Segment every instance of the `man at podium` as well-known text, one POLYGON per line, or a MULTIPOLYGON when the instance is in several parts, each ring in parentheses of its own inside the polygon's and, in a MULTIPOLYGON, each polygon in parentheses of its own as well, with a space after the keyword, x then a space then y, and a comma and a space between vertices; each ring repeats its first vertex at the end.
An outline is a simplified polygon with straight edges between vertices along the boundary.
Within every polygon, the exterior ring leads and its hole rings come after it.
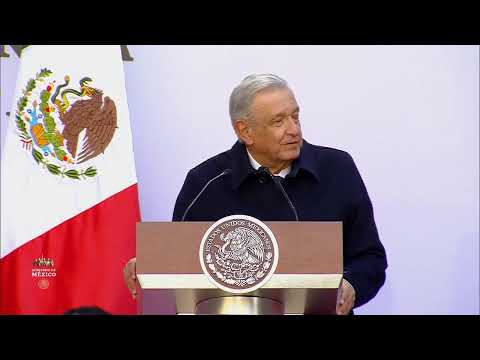
MULTIPOLYGON (((215 221, 226 216, 238 214, 249 215, 264 221, 342 221, 344 238, 344 280, 341 286, 336 311, 340 315, 352 314, 353 308, 361 306, 373 298, 384 283, 387 264, 385 249, 380 241, 374 219, 373 209, 366 188, 351 156, 343 151, 308 143, 302 136, 300 121, 300 110, 292 90, 284 79, 272 74, 254 74, 245 78, 232 92, 229 105, 231 121, 238 140, 230 149, 207 160, 189 171, 175 204, 173 221, 215 221)), ((135 259, 131 259, 125 268, 125 280, 135 297, 135 259)))

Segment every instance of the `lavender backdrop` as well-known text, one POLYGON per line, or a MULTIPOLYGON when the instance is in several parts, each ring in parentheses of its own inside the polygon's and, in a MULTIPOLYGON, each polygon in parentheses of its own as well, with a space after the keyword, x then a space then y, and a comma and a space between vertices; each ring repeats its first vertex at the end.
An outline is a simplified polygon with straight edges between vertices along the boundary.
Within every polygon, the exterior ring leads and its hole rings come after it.
MULTIPOLYGON (((228 119, 228 97, 234 86, 246 75, 255 72, 274 72, 286 78, 295 92, 302 110, 301 119, 305 138, 311 142, 346 150, 353 156, 365 181, 374 206, 377 226, 388 255, 387 282, 375 299, 358 310, 358 314, 479 314, 479 46, 128 46, 135 62, 125 64, 127 91, 132 124, 142 215, 144 221, 170 221, 175 199, 188 170, 203 160, 230 147, 236 141, 228 119)), ((1 58, 1 146, 6 123, 5 112, 10 110, 18 65, 17 57, 10 50, 11 58, 1 58)))

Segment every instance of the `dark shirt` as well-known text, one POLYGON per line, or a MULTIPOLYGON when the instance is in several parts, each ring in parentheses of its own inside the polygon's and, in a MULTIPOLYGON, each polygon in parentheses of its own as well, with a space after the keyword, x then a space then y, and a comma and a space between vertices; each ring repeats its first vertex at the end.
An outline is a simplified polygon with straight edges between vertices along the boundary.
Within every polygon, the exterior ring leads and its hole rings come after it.
MULTIPOLYGON (((300 221, 343 221, 343 235, 344 277, 352 284, 356 293, 355 307, 361 306, 373 298, 384 283, 387 264, 385 249, 380 241, 375 223, 372 205, 365 186, 351 156, 344 151, 321 146, 316 146, 304 141, 299 157, 292 164, 291 171, 281 182, 296 209, 300 221)), ((288 203, 274 182, 261 182, 257 172, 250 164, 245 145, 237 141, 232 148, 207 160, 189 171, 176 202, 172 221, 180 221, 190 203, 199 193, 207 182, 227 169, 232 169, 229 173, 215 180, 208 186, 188 212, 185 221, 216 221, 225 216, 242 214, 252 216, 263 221, 294 221, 295 217, 288 203)))

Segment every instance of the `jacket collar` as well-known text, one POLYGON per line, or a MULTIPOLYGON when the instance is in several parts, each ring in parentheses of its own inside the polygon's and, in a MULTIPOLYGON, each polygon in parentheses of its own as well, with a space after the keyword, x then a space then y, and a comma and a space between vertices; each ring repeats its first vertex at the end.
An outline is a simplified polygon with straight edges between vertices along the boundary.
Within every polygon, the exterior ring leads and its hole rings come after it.
MULTIPOLYGON (((229 151, 231 160, 232 178, 232 186, 234 190, 238 189, 241 184, 250 176, 253 176, 256 172, 250 162, 245 145, 237 141, 229 151)), ((299 157, 293 161, 291 171, 286 177, 286 179, 291 178, 295 178, 306 172, 311 174, 318 182, 320 178, 320 174, 318 172, 315 159, 313 146, 303 139, 303 145, 301 149, 299 157)))

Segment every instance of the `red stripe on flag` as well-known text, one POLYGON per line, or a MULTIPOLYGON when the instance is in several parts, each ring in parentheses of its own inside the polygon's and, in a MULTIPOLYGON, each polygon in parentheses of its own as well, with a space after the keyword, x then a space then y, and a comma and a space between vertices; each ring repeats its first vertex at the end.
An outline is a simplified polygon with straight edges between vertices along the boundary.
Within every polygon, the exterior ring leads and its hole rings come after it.
POLYGON ((136 314, 136 305, 128 291, 123 279, 123 268, 126 262, 135 255, 135 244, 136 222, 140 221, 137 183, 50 230, 46 233, 28 242, 3 258, 0 263, 0 314, 61 314, 70 309, 82 306, 97 306, 112 314, 136 314), (53 260, 53 267, 41 261, 35 265, 34 260, 41 258, 53 260))

